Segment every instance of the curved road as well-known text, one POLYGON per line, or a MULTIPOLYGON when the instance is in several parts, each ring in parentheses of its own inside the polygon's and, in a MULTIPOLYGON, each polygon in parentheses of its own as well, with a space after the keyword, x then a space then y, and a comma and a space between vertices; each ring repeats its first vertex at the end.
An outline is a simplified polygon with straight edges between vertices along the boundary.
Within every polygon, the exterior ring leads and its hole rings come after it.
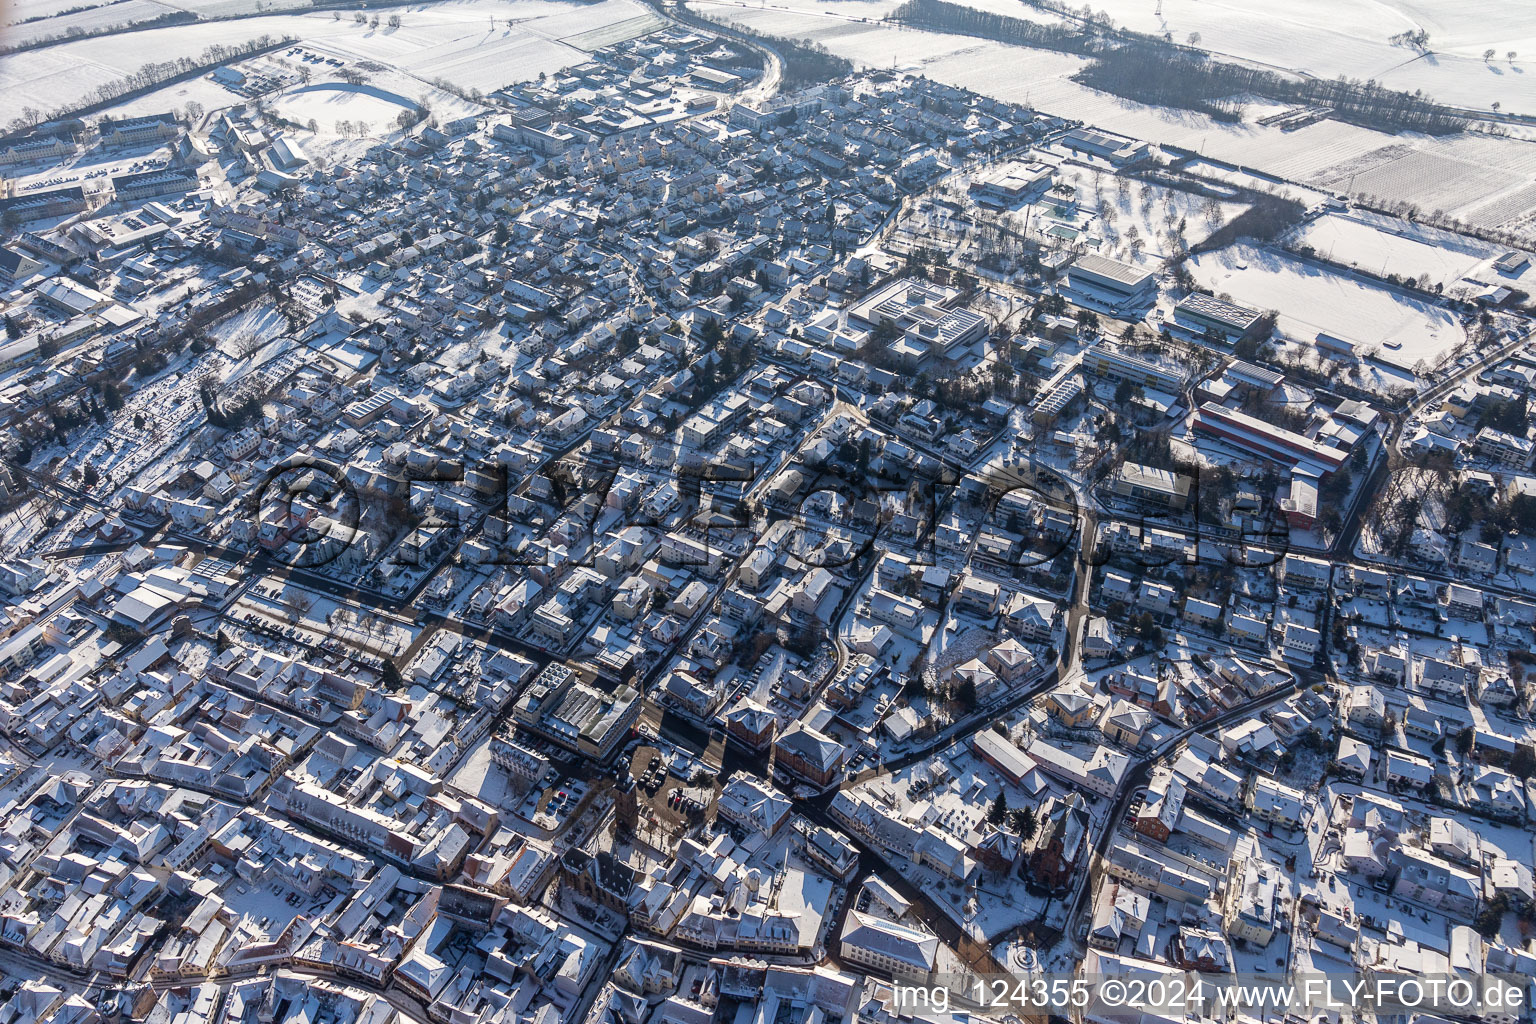
POLYGON ((661 17, 692 29, 733 40, 756 51, 764 57, 764 75, 757 84, 734 98, 734 102, 757 105, 767 102, 777 94, 782 84, 785 64, 782 56, 762 39, 728 24, 710 19, 689 10, 684 3, 667 3, 662 0, 641 0, 661 17))

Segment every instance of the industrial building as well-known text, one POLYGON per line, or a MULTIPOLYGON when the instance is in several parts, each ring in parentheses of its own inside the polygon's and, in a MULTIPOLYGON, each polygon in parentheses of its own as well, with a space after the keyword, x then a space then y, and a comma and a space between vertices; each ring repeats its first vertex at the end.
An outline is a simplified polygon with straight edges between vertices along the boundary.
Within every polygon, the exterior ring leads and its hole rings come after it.
POLYGON ((1077 259, 1067 270, 1067 288, 1081 296, 1109 306, 1116 311, 1140 310, 1150 306, 1156 298, 1156 285, 1154 276, 1148 271, 1114 260, 1094 254, 1085 254, 1077 259))
POLYGON ((1195 416, 1194 427, 1196 431, 1217 437, 1248 452, 1293 468, 1305 465, 1316 467, 1324 473, 1330 473, 1341 467, 1350 455, 1348 450, 1327 446, 1295 432, 1276 426, 1244 413, 1207 402, 1201 404, 1195 416))

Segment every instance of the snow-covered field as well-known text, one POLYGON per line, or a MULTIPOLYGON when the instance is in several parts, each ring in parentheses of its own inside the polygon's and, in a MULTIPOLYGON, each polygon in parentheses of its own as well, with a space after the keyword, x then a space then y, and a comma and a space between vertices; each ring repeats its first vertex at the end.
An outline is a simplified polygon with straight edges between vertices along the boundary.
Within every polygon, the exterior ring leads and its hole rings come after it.
MULTIPOLYGON (((950 54, 969 53, 979 62, 986 62, 985 52, 1000 46, 970 37, 911 30, 879 22, 899 4, 885 0, 849 0, 828 5, 799 0, 762 7, 732 0, 691 0, 689 8, 710 19, 743 25, 759 33, 799 40, 807 38, 862 66, 915 72, 923 71, 928 63, 950 54)), ((1034 56, 1037 52, 1009 47, 1017 54, 1034 56)))
MULTIPOLYGON (((59 14, 23 24, 11 24, 0 30, 0 37, 9 45, 26 44, 37 40, 62 37, 74 29, 84 32, 97 31, 112 26, 126 26, 177 13, 177 8, 154 0, 120 0, 107 6, 59 14)), ((52 9, 65 10, 83 5, 78 3, 59 3, 47 5, 52 9)), ((12 17, 31 18, 42 12, 31 14, 12 13, 12 17)))
POLYGON ((261 12, 274 13, 311 9, 310 0, 16 0, 8 5, 7 24, 4 35, 7 42, 22 42, 39 38, 58 38, 75 26, 85 31, 97 31, 110 26, 136 24, 169 14, 191 12, 203 17, 232 17, 261 12))
MULTIPOLYGON (((99 85, 126 77, 150 59, 161 62, 200 55, 210 44, 236 45, 266 35, 275 38, 291 36, 349 58, 373 60, 393 66, 426 82, 441 78, 463 89, 488 91, 586 60, 588 51, 575 43, 612 43, 614 35, 640 35, 654 27, 647 8, 636 0, 604 0, 595 4, 558 3, 551 0, 450 0, 392 11, 403 19, 399 29, 356 24, 349 16, 333 17, 330 13, 284 14, 143 30, 132 34, 74 41, 14 55, 0 61, 0 93, 13 111, 29 106, 49 111, 79 101, 99 85), (623 32, 601 31, 626 22, 623 32)), ((113 23, 112 6, 89 12, 105 24, 113 23)))
POLYGON ((1248 245, 1237 245, 1190 259, 1189 267, 1197 281, 1217 294, 1228 294, 1237 303, 1260 309, 1277 309, 1280 333, 1308 344, 1321 332, 1354 342, 1363 349, 1380 346, 1376 359, 1410 369, 1421 361, 1433 367, 1466 338, 1456 315, 1436 305, 1408 298, 1390 290, 1323 269, 1281 253, 1248 245))
POLYGON ((1536 24, 1527 5, 1499 0, 1295 0, 1280 5, 1249 0, 1168 0, 1156 5, 1140 0, 1102 0, 1092 5, 1122 27, 1159 35, 1169 33, 1181 44, 1197 33, 1201 49, 1331 80, 1341 75, 1411 92, 1419 89, 1441 102, 1487 111, 1496 100, 1505 111, 1536 112, 1536 24), (1423 30, 1428 33, 1428 54, 1388 41, 1394 34, 1423 30), (1482 53, 1491 47, 1496 56, 1485 63, 1482 53), (1512 63, 1506 55, 1512 50, 1518 54, 1512 63))
POLYGON ((1426 278, 1431 285, 1438 283, 1449 291, 1463 277, 1505 251, 1500 247, 1448 232, 1427 228, 1403 220, 1360 211, 1344 214, 1331 214, 1310 222, 1295 236, 1295 241, 1312 247, 1318 256, 1376 274, 1392 273, 1413 278, 1426 278))
POLYGON ((309 85, 283 94, 273 105, 280 115, 301 124, 316 123, 320 134, 342 134, 339 127, 342 121, 367 124, 374 133, 390 129, 400 113, 414 108, 414 101, 400 95, 369 86, 353 86, 340 82, 309 85))
MULTIPOLYGON (((851 0, 830 4, 813 0, 783 0, 763 8, 734 0, 692 0, 690 7, 707 16, 775 35, 813 40, 860 65, 908 71, 1159 144, 1176 146, 1222 161, 1336 191, 1351 191, 1414 204, 1427 212, 1438 209, 1482 226, 1515 226, 1536 211, 1536 146, 1517 139, 1468 134, 1447 138, 1389 134, 1326 119, 1293 132, 1251 123, 1224 124, 1199 113, 1140 104, 1085 87, 1069 79, 1085 62, 1083 58, 954 35, 907 29, 874 22, 895 5, 884 0, 851 0)), ((1519 29, 1519 7, 1490 14, 1490 28, 1505 40, 1485 43, 1476 19, 1444 0, 1423 0, 1412 8, 1431 33, 1431 46, 1456 44, 1481 66, 1481 50, 1492 44, 1501 56, 1477 74, 1536 83, 1536 67, 1527 75, 1518 59, 1512 67, 1503 54, 1536 33, 1536 19, 1519 29), (1436 28, 1453 20, 1471 27, 1442 39, 1436 28)), ((1229 17, 1225 7, 1218 16, 1205 0, 1166 0, 1163 17, 1201 18, 1199 26, 1174 32, 1182 42, 1190 31, 1200 31, 1205 46, 1213 22, 1229 17)), ((1407 26, 1384 30, 1377 23, 1397 20, 1390 10, 1373 22, 1359 10, 1367 0, 1344 0, 1365 43, 1379 34, 1383 47, 1407 62, 1414 53, 1387 45, 1385 37, 1407 26)), ((1299 25, 1317 24, 1323 32, 1334 20, 1326 0, 1302 0, 1301 13, 1284 15, 1299 25)), ((1250 4, 1250 14, 1232 19, 1251 33, 1282 32, 1265 26, 1280 16, 1271 5, 1250 4)), ((1113 0, 1105 9, 1132 28, 1151 28, 1127 14, 1135 2, 1148 20, 1155 5, 1137 0, 1113 0)), ((1012 12, 1021 17, 1045 20, 1038 12, 1021 4, 1012 12)), ((1001 0, 975 0, 974 5, 992 9, 1001 0)), ((1289 38, 1303 40, 1297 27, 1289 38)), ((1536 61, 1536 41, 1529 51, 1536 61)))
POLYGON ((10 0, 5 7, 4 20, 5 25, 14 25, 36 18, 44 19, 57 16, 64 11, 92 4, 96 6, 106 6, 110 0, 10 0))
POLYGON ((226 375, 226 379, 243 375, 248 370, 264 361, 268 354, 260 352, 264 346, 284 335, 291 326, 272 302, 262 302, 231 316, 209 328, 207 332, 210 338, 216 342, 218 350, 237 363, 226 375), (249 358, 250 366, 240 365, 249 358))
POLYGON ((206 111, 212 111, 244 102, 244 98, 214 81, 210 75, 203 75, 156 89, 115 105, 105 112, 115 117, 130 117, 170 111, 182 112, 190 103, 196 103, 206 111))

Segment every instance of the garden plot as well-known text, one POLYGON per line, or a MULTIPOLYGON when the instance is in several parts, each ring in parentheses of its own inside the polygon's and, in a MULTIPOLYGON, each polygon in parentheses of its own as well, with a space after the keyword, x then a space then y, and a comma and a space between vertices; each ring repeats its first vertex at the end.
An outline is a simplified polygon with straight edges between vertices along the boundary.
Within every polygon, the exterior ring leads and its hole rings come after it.
POLYGON ((1430 209, 1454 208, 1467 194, 1485 195, 1506 180, 1506 173, 1501 169, 1454 157, 1401 146, 1366 155, 1358 162, 1342 166, 1330 177, 1318 176, 1322 184, 1351 195, 1373 196, 1388 202, 1402 200, 1430 209))
POLYGON ((1466 339, 1457 317, 1447 310, 1268 249, 1247 245, 1237 245, 1190 259, 1189 268, 1198 282, 1216 294, 1227 294, 1240 305, 1279 311, 1278 328, 1282 334, 1308 344, 1321 332, 1350 341, 1368 353, 1375 348, 1374 358, 1404 368, 1436 365, 1466 339))
POLYGON ((1467 214, 1468 219, 1480 224, 1494 225, 1510 229, 1517 229, 1520 225, 1530 223, 1531 211, 1536 208, 1536 183, 1515 189, 1476 207, 1467 214))
POLYGON ((1328 214, 1309 223, 1295 236, 1294 241, 1311 247, 1317 256, 1381 276, 1389 273, 1442 285, 1448 289, 1486 261, 1501 254, 1503 250, 1493 245, 1455 234, 1368 212, 1351 212, 1346 214, 1328 214))

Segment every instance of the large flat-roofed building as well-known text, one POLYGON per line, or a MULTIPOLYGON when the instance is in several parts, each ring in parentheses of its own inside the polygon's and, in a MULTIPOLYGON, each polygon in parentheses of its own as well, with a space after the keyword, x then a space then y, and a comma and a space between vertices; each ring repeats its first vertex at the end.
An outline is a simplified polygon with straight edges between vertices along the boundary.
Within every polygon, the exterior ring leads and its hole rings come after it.
POLYGON ((1530 256, 1524 253, 1516 251, 1509 251, 1493 262, 1493 267, 1501 273, 1509 275, 1516 274, 1530 263, 1530 256))
POLYGON ((1192 483, 1188 476, 1133 463, 1124 463, 1116 473, 1113 484, 1113 491, 1117 494, 1140 501, 1163 505, 1175 511, 1181 511, 1187 506, 1192 483))
POLYGON ((892 283, 867 296, 849 310, 849 324, 877 327, 888 320, 903 332, 890 348, 907 369, 913 369, 929 356, 952 357, 966 347, 985 340, 989 332, 986 318, 967 309, 945 307, 959 295, 957 290, 926 282, 904 279, 892 283))
POLYGON ((1284 375, 1263 366, 1237 359, 1226 370, 1222 376, 1235 384, 1267 394, 1279 387, 1284 381, 1284 375))
POLYGON ((1039 162, 1013 161, 979 175, 969 184, 969 191, 978 202, 999 206, 1011 206, 1030 198, 1044 194, 1051 186, 1054 176, 1054 168, 1047 164, 1039 162))
POLYGON ((1083 369, 1118 380, 1125 380, 1143 387, 1177 394, 1182 388, 1185 379, 1182 374, 1162 368, 1149 361, 1108 348, 1099 346, 1085 352, 1082 359, 1083 369))
POLYGON ((929 346, 930 351, 947 357, 972 344, 986 339, 989 331, 986 319, 980 315, 965 309, 935 310, 931 307, 924 307, 923 312, 932 316, 918 315, 914 324, 907 329, 903 339, 910 343, 919 343, 929 346))
POLYGON ((1079 400, 1085 392, 1081 378, 1074 374, 1060 380, 1046 390, 1038 397, 1031 415, 1033 420, 1037 425, 1048 426, 1053 424, 1079 400))
POLYGON ((1147 151, 1147 143, 1114 133, 1086 127, 1069 131, 1061 140, 1061 145, 1072 151, 1100 157, 1112 163, 1126 163, 1139 158, 1147 151))
POLYGON ((629 729, 638 718, 641 707, 640 695, 634 688, 621 685, 612 693, 606 693, 583 682, 578 682, 567 690, 558 706, 542 717, 537 728, 541 733, 561 746, 597 761, 605 761, 627 735, 629 729))
POLYGON ((1323 473, 1330 473, 1340 468, 1350 455, 1348 450, 1322 444, 1296 432, 1282 428, 1241 412, 1205 402, 1197 410, 1194 426, 1197 431, 1217 437, 1253 454, 1294 468, 1304 464, 1316 467, 1323 473))
POLYGON ((571 751, 599 762, 605 761, 614 751, 638 718, 641 707, 640 693, 633 687, 621 684, 611 692, 606 692, 580 678, 567 666, 557 662, 545 667, 521 695, 514 707, 514 716, 519 728, 529 730, 571 751))
POLYGON ((1244 338, 1254 331, 1263 317, 1262 312, 1217 299, 1201 293, 1192 293, 1175 305, 1175 324, 1197 333, 1214 332, 1230 342, 1244 338))
POLYGON ((921 307, 940 307, 958 297, 958 290, 923 281, 904 278, 892 282, 865 296, 848 310, 849 322, 873 328, 888 320, 900 327, 911 325, 912 311, 921 307))
POLYGON ((1118 261, 1090 253, 1079 257, 1067 270, 1067 287, 1077 293, 1110 305, 1117 310, 1140 308, 1151 305, 1156 296, 1155 277, 1149 272, 1118 261))

